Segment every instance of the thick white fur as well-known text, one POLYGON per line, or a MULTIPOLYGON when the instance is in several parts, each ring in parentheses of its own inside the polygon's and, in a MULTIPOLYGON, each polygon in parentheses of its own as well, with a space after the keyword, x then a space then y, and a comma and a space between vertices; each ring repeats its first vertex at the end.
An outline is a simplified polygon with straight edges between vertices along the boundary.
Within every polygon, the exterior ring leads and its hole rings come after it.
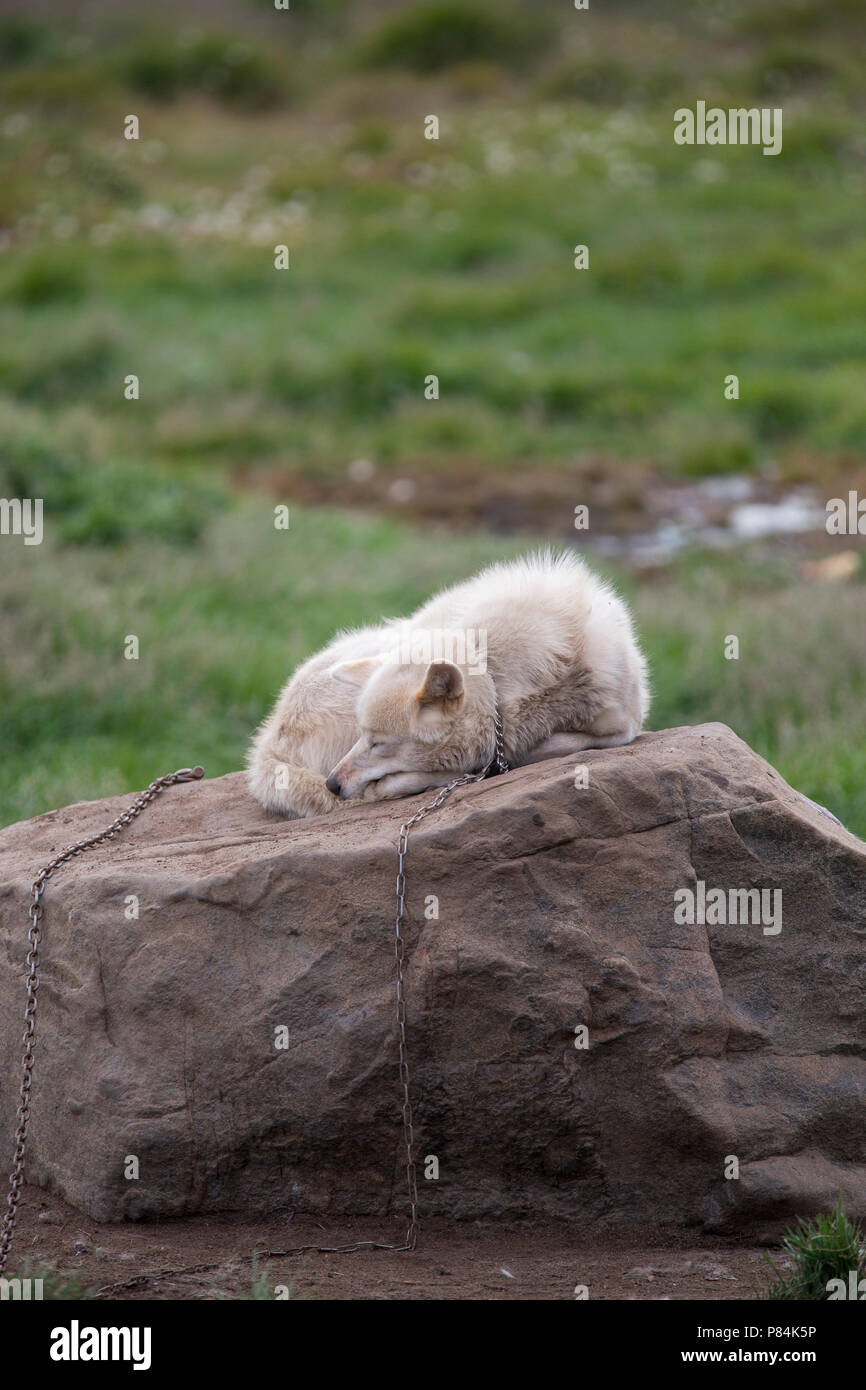
POLYGON ((575 555, 542 554, 491 566, 472 579, 436 595, 410 618, 342 633, 295 672, 254 739, 249 758, 249 789, 265 808, 288 815, 315 815, 358 801, 407 795, 447 782, 460 773, 481 770, 491 758, 494 744, 493 715, 497 696, 503 720, 507 760, 512 767, 585 749, 630 743, 641 729, 649 704, 646 668, 625 603, 575 555), (407 635, 422 630, 486 633, 487 672, 474 674, 469 663, 402 664, 389 655, 407 635))

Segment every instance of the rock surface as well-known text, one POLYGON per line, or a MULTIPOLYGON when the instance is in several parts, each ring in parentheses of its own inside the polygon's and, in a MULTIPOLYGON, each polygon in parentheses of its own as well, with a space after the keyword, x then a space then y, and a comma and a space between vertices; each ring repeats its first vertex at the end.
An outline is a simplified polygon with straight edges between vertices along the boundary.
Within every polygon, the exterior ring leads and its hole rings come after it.
MULTIPOLYGON (((413 832, 409 855, 406 985, 422 1212, 461 1217, 538 1215, 664 1222, 760 1232, 846 1196, 850 1214, 866 1215, 866 847, 799 794, 723 725, 646 733, 631 747, 580 754, 589 786, 575 787, 575 758, 552 760, 459 791, 413 832), (710 888, 781 891, 782 929, 773 935, 762 924, 690 925, 675 921, 675 893, 703 881, 710 888), (424 1180, 427 1155, 438 1158, 439 1180, 424 1180)), ((242 773, 171 788, 119 837, 60 868, 47 886, 28 1176, 97 1219, 288 1207, 323 1217, 405 1212, 394 1016, 394 886, 398 827, 426 798, 378 804, 305 821, 283 821, 250 800, 242 773)), ((131 796, 61 809, 0 832, 0 1136, 8 1156, 17 1098, 28 887, 36 869, 61 848, 110 822, 131 796)))

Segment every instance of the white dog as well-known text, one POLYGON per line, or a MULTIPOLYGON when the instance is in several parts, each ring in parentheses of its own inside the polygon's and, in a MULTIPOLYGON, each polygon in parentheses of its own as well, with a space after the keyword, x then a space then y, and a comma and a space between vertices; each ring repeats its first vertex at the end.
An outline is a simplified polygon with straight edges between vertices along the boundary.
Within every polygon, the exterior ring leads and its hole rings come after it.
POLYGON ((289 815, 316 815, 359 802, 411 795, 485 768, 494 755, 496 715, 501 719, 505 756, 511 767, 594 748, 628 744, 639 734, 649 706, 646 668, 625 603, 573 554, 544 554, 491 566, 471 580, 436 595, 412 617, 343 633, 298 669, 256 735, 249 758, 249 788, 265 808, 289 815))

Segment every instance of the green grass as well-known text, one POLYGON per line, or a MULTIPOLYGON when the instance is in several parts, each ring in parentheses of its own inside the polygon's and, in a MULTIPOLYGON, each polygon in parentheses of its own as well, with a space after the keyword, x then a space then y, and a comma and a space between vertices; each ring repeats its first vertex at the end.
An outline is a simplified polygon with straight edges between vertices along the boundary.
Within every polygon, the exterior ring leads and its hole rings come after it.
MULTIPOLYGON (((272 531, 268 501, 326 496, 340 506, 349 462, 372 459, 378 480, 432 474, 452 515, 458 515, 464 474, 532 480, 534 468, 556 468, 578 488, 587 467, 636 509, 647 476, 687 479, 735 471, 810 482, 830 496, 866 477, 866 254, 862 240, 864 91, 862 16, 854 0, 738 0, 727 7, 620 4, 578 13, 554 0, 532 6, 439 0, 404 7, 298 0, 283 14, 264 0, 227 0, 195 26, 166 1, 82 11, 49 3, 0 18, 0 496, 43 496, 50 527, 43 547, 0 544, 0 815, 12 820, 64 802, 139 787, 163 769, 201 759, 212 776, 240 765, 249 735, 293 665, 344 625, 408 610, 443 583, 524 545, 297 508, 289 535, 272 531), (680 148, 673 143, 673 110, 701 98, 724 105, 783 103, 784 153, 765 159, 757 148, 680 148), (140 636, 141 661, 122 661, 125 634, 140 636), (291 270, 274 270, 274 245, 290 246, 291 270), (127 114, 139 115, 141 140, 121 138, 127 114), (573 269, 574 245, 590 246, 590 269, 573 269), (740 400, 724 400, 724 377, 739 375, 740 400), (440 140, 423 138, 427 114, 440 116, 440 140), (425 376, 439 376, 440 400, 424 400, 425 376), (139 376, 140 399, 124 397, 128 375, 139 376)), ((688 558, 633 593, 655 672, 654 726, 725 718, 793 782, 866 834, 863 588, 807 585, 792 552, 688 558), (740 662, 721 659, 725 633, 741 635, 740 662)))
POLYGON ((863 1245, 863 1233, 859 1225, 851 1222, 845 1214, 841 1194, 832 1213, 817 1215, 813 1221, 800 1220, 797 1226, 786 1231, 783 1242, 783 1250, 793 1263, 793 1271, 787 1275, 781 1273, 771 1259, 765 1256, 774 1276, 765 1296, 772 1301, 802 1300, 828 1301, 828 1282, 841 1279, 848 1295, 849 1275, 853 1270, 858 1280, 866 1274, 866 1252, 863 1245))
POLYGON ((668 473, 783 466, 792 453, 820 480, 846 453, 866 451, 866 262, 860 230, 864 186, 860 150, 866 63, 851 44, 844 7, 810 39, 777 37, 754 36, 741 6, 722 24, 699 9, 683 27, 660 36, 632 6, 591 25, 591 43, 552 4, 532 19, 507 5, 436 3, 347 25, 340 43, 323 43, 321 18, 253 15, 251 6, 229 9, 238 31, 134 28, 120 17, 68 31, 31 19, 7 26, 0 92, 12 116, 2 124, 0 216, 12 235, 0 262, 4 323, 0 391, 37 409, 60 442, 71 405, 98 427, 101 457, 217 472, 339 473, 353 457, 368 456, 393 469, 408 458, 449 471, 468 455, 494 470, 602 453, 621 468, 648 459, 668 473), (786 100, 783 155, 769 160, 754 148, 685 149, 672 143, 673 109, 700 96, 726 104, 767 100, 768 73, 791 84, 796 101, 786 100), (123 117, 132 109, 141 118, 141 141, 121 139, 123 117), (141 376, 141 400, 125 401, 122 382, 130 371, 141 376), (424 140, 426 113, 440 113, 440 140, 424 140), (723 399, 724 376, 740 375, 740 401, 723 399), (274 270, 273 247, 290 246, 292 269, 274 270), (424 376, 440 376, 440 401, 424 401, 424 376), (590 246, 590 269, 573 269, 575 244, 590 246))
MULTIPOLYGON (((275 530, 270 502, 253 499, 209 519, 197 545, 180 546, 139 535, 120 549, 57 545, 48 536, 41 547, 21 547, 0 579, 0 733, 6 751, 0 773, 0 820, 14 821, 60 804, 137 789, 174 767, 201 762, 210 777, 241 767, 250 736, 293 667, 340 628, 411 611, 441 585, 469 575, 485 563, 527 549, 526 540, 448 534, 335 511, 293 509, 289 531, 275 530), (139 637, 139 660, 124 660, 126 636, 139 637)), ((715 556, 691 556, 652 584, 622 583, 635 609, 651 664, 655 700, 649 726, 658 728, 721 719, 771 760, 794 785, 835 812, 854 832, 866 833, 866 744, 851 733, 861 726, 866 689, 866 628, 862 622, 863 588, 808 585, 784 553, 770 563, 761 550, 740 557, 736 566, 715 556), (740 660, 724 660, 724 638, 732 632, 740 637, 740 660)))
MULTIPOLYGON (((29 1259, 24 1262, 22 1267, 7 1275, 8 1279, 33 1280, 42 1280, 42 1301, 73 1301, 86 1300, 93 1297, 93 1291, 84 1284, 77 1273, 66 1273, 45 1262, 34 1262, 29 1259)), ((35 1298, 35 1292, 31 1287, 31 1298, 35 1298)))

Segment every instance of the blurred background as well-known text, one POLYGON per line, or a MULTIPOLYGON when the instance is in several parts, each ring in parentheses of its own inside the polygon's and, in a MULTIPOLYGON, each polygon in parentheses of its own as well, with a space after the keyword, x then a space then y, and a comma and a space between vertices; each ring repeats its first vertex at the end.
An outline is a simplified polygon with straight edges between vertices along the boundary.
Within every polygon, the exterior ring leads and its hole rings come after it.
POLYGON ((538 543, 578 546, 633 602, 653 671, 652 728, 721 719, 860 835, 866 834, 866 647, 864 537, 827 535, 825 501, 866 487, 866 10, 860 0, 607 1, 576 12, 569 0, 429 0, 425 3, 241 0, 3 4, 0 19, 0 496, 45 498, 43 545, 0 537, 0 821, 13 821, 57 805, 138 788, 160 773, 200 760, 212 776, 241 766, 247 742, 293 665, 342 627, 410 611, 437 587, 538 543), (783 149, 676 146, 673 112, 696 104, 783 107, 783 149), (126 115, 139 116, 140 140, 122 138, 126 115), (289 246, 290 270, 274 269, 275 245, 289 246), (575 245, 589 246, 589 270, 574 269, 575 245), (723 658, 727 635, 739 636, 740 660, 723 658), (589 507, 589 530, 574 530, 575 506, 589 507), (139 637, 139 660, 123 659, 127 635, 139 637), (274 528, 278 503, 290 507, 289 530, 274 528), (728 374, 740 377, 739 400, 723 395, 728 374), (439 118, 439 141, 423 138, 429 114, 439 118), (128 374, 140 378, 139 400, 123 395, 128 374), (424 399, 429 374, 439 377, 439 400, 424 399))

